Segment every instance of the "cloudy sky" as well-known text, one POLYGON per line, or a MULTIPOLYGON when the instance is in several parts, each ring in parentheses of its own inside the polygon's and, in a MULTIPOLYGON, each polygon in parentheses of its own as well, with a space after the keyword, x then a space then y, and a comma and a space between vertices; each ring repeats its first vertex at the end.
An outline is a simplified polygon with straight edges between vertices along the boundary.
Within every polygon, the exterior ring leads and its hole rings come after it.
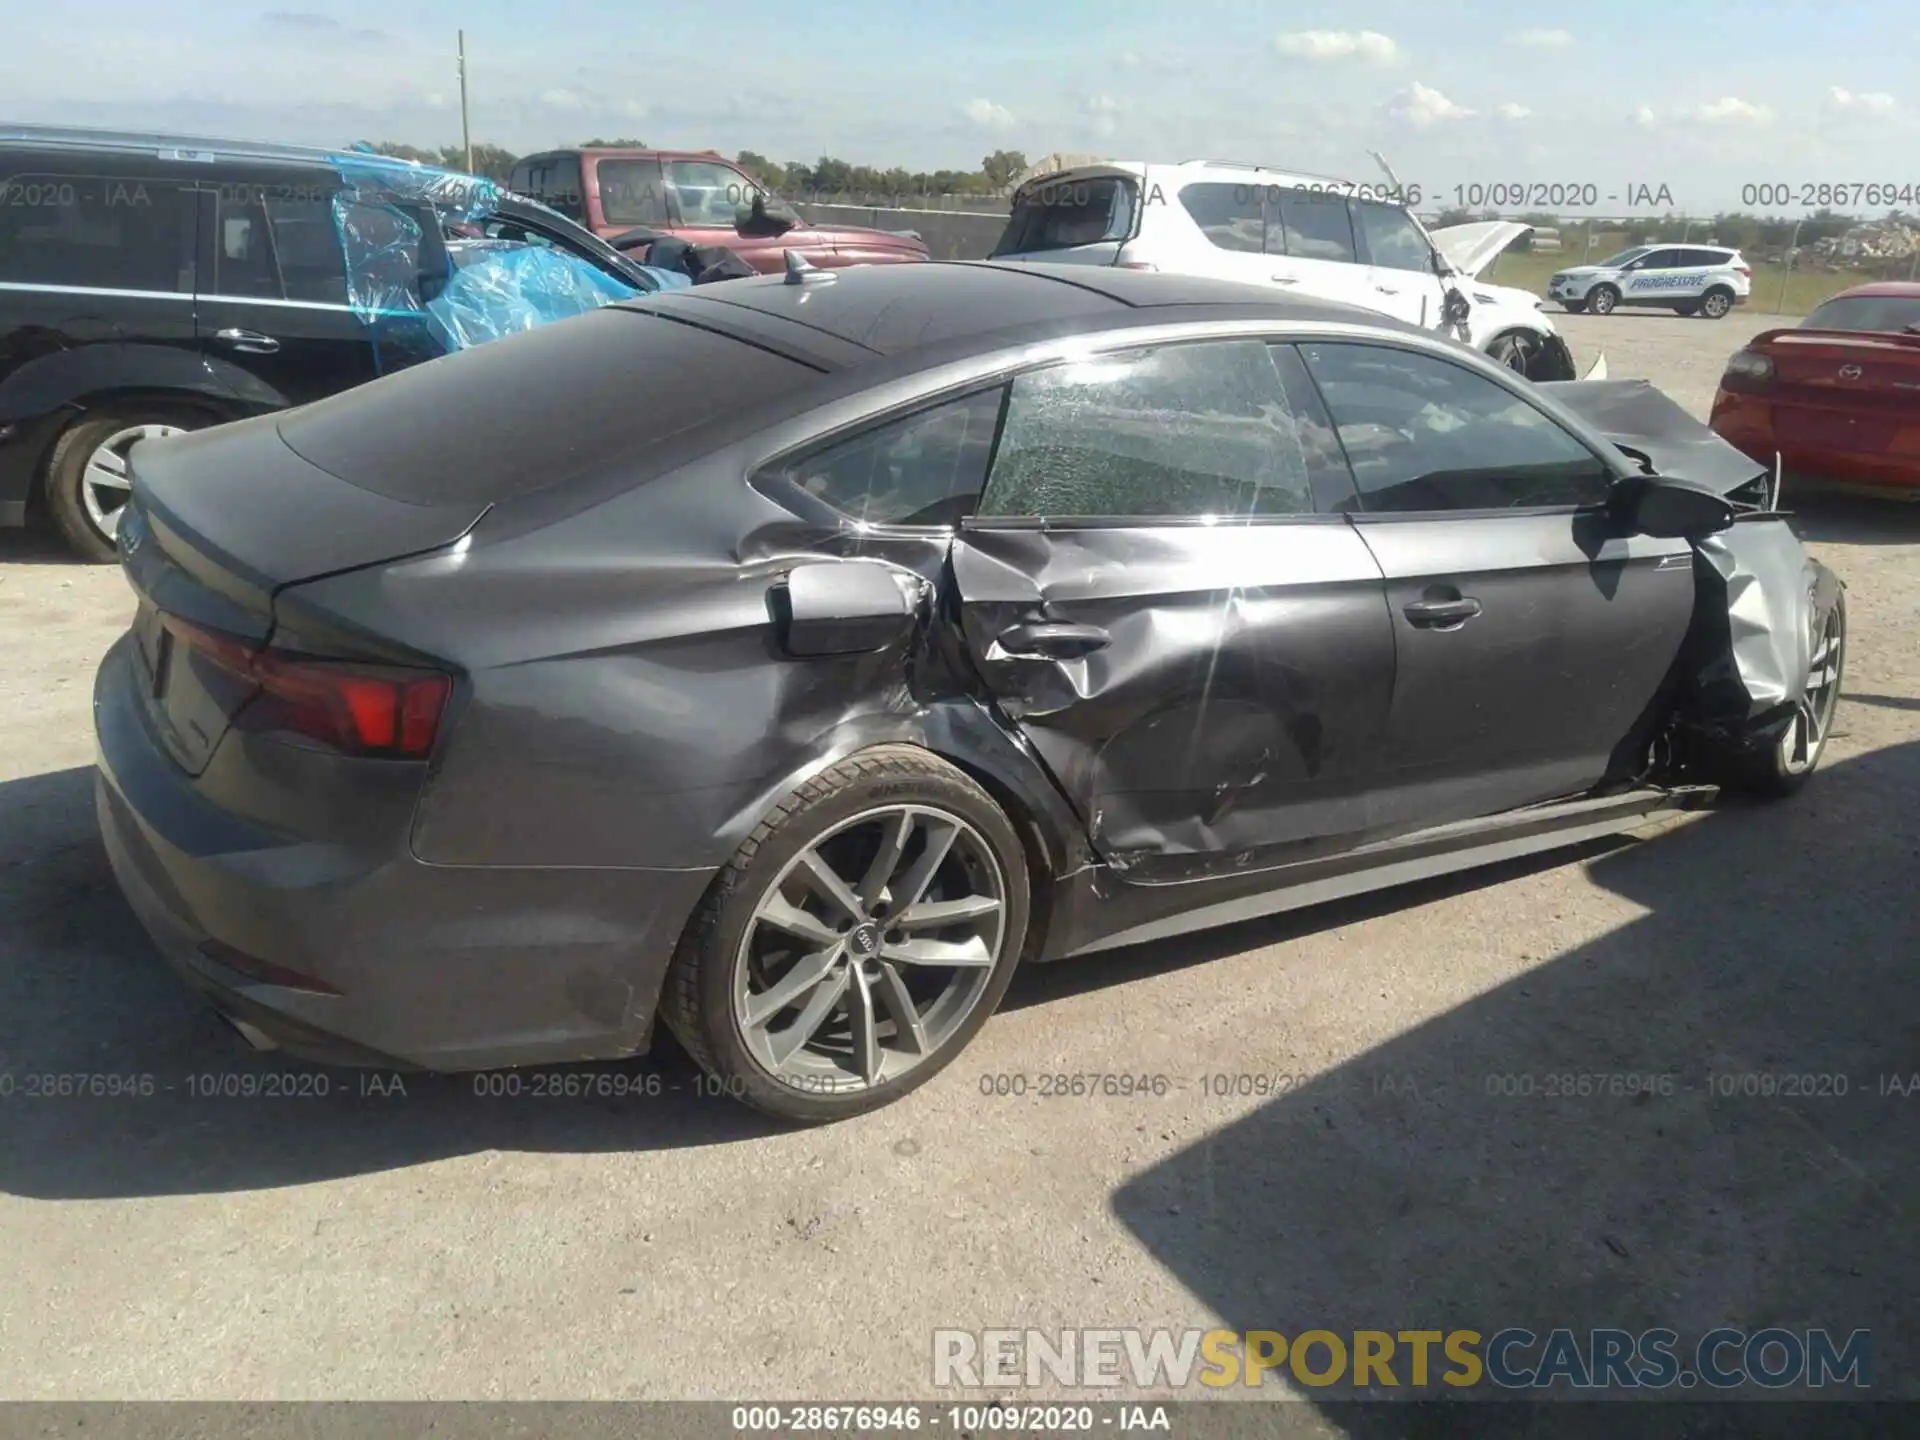
POLYGON ((96 0, 85 7, 16 7, 0 57, 0 120, 145 127, 322 144, 389 138, 431 145, 460 138, 454 32, 466 28, 474 137, 522 151, 616 133, 665 147, 756 149, 779 161, 823 155, 914 169, 974 166, 989 149, 1092 151, 1132 159, 1233 158, 1376 180, 1368 149, 1384 150, 1403 180, 1450 204, 1453 187, 1522 182, 1597 187, 1601 210, 1620 211, 1635 186, 1666 187, 1677 211, 1741 208, 1743 185, 1859 182, 1920 187, 1920 15, 1893 0, 1766 8, 1698 0, 1680 9, 1638 0, 1570 8, 1500 3, 1325 3, 1283 7, 1251 0, 1058 0, 974 0, 963 8, 853 0, 730 0, 718 6, 640 6, 615 0, 418 0, 404 7, 361 0, 282 0, 288 10, 217 0, 187 6, 96 0))

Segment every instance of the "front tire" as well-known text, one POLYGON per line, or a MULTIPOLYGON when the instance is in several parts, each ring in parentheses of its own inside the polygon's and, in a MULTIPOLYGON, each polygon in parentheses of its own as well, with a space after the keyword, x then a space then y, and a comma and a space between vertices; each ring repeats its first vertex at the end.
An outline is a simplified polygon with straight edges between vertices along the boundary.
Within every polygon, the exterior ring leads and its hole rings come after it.
POLYGON ((1603 316, 1613 313, 1621 299, 1621 293, 1611 285, 1602 284, 1589 291, 1586 304, 1593 314, 1603 316))
POLYGON ((1710 319, 1718 320, 1726 317, 1733 308, 1735 297, 1729 289, 1717 287, 1708 291, 1701 300, 1701 313, 1710 319))
POLYGON ((152 402, 110 406, 90 411, 63 430, 48 460, 44 484, 48 512, 72 552, 91 563, 108 563, 117 559, 116 537, 119 515, 132 492, 127 453, 137 441, 190 432, 209 424, 205 416, 152 402))
POLYGON ((1845 596, 1840 592, 1814 643, 1808 679, 1793 720, 1779 741, 1762 749, 1728 754, 1721 758, 1722 783, 1728 788, 1767 798, 1785 798, 1803 787, 1820 760, 1832 730, 1844 672, 1847 635, 1845 596))
POLYGON ((681 940, 662 990, 660 1017, 721 1091, 782 1120, 812 1125, 847 1118, 890 1103, 930 1080, 965 1047, 1000 1002, 1025 943, 1030 900, 1023 845, 1006 814, 970 776, 916 747, 893 745, 862 751, 830 767, 777 805, 718 876, 681 940))

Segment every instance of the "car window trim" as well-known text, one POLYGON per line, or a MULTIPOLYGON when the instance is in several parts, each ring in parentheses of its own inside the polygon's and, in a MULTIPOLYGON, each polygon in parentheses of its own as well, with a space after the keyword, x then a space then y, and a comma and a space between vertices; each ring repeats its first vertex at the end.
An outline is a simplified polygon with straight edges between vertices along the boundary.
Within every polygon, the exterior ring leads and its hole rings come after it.
MULTIPOLYGON (((945 363, 890 380, 771 425, 744 446, 741 483, 751 485, 755 477, 801 457, 802 452, 895 415, 1006 381, 1021 371, 1049 363, 1189 339, 1255 339, 1267 344, 1349 343, 1383 345, 1462 364, 1458 343, 1426 334, 1385 332, 1368 323, 1266 317, 1137 323, 1031 341, 945 363)), ((1617 480, 1631 473, 1624 455, 1617 464, 1606 454, 1604 436, 1591 441, 1560 417, 1542 409, 1546 417, 1581 440, 1617 480)), ((1485 361, 1494 374, 1503 377, 1511 372, 1485 361)))

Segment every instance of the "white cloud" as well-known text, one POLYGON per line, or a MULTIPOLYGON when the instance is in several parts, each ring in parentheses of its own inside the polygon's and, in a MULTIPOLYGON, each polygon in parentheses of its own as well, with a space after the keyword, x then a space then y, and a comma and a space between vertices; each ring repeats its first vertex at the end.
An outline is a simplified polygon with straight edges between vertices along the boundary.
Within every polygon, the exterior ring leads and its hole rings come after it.
POLYGON ((1651 106, 1641 105, 1629 117, 1634 125, 1644 129, 1652 129, 1658 124, 1658 118, 1651 106))
POLYGON ((1470 118, 1475 112, 1452 101, 1441 92, 1420 82, 1414 82, 1396 94, 1385 107, 1391 118, 1424 130, 1437 123, 1470 118))
POLYGON ((1138 67, 1142 63, 1141 58, 1137 52, 1130 50, 1122 52, 1120 59, 1121 64, 1128 67, 1138 67))
POLYGON ((1100 94, 1088 98, 1083 104, 1082 108, 1093 130, 1101 136, 1111 136, 1116 129, 1117 117, 1121 112, 1122 106, 1109 95, 1100 94))
POLYGON ((423 101, 427 108, 437 110, 445 108, 448 102, 444 94, 437 92, 425 94, 423 101))
POLYGON ((976 98, 967 102, 961 109, 974 124, 991 129, 1006 129, 1014 123, 1014 116, 1007 108, 984 98, 976 98))
POLYGON ((1687 111, 1688 117, 1708 124, 1735 124, 1764 125, 1771 122, 1774 114, 1769 107, 1732 96, 1725 96, 1716 100, 1700 104, 1687 111))
POLYGON ((1496 113, 1500 119, 1510 121, 1519 121, 1528 118, 1533 112, 1527 107, 1514 102, 1506 102, 1497 107, 1496 113))
POLYGON ((1510 34, 1507 39, 1510 44, 1533 48, 1567 48, 1575 43, 1575 36, 1568 30, 1556 28, 1529 28, 1510 34))
POLYGON ((569 89, 555 88, 543 92, 539 97, 541 104, 552 109, 571 111, 577 111, 584 108, 585 102, 579 94, 569 89))
POLYGON ((1273 42, 1278 53, 1292 58, 1316 61, 1330 61, 1356 58, 1375 65, 1392 65, 1398 62, 1401 53, 1395 41, 1383 34, 1371 31, 1354 32, 1310 30, 1280 33, 1273 42))
POLYGON ((1894 96, 1884 92, 1853 92, 1837 86, 1829 89, 1826 105, 1833 111, 1879 115, 1891 114, 1896 107, 1894 96))

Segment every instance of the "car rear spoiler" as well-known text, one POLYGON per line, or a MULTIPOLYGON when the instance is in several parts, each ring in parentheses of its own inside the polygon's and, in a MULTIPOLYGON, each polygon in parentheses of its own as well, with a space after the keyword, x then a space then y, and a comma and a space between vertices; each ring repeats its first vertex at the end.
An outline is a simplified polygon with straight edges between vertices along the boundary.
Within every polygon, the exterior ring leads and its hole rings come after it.
POLYGON ((1848 342, 1890 344, 1904 348, 1920 348, 1920 332, 1906 331, 1867 331, 1826 328, 1786 327, 1760 333, 1747 342, 1748 349, 1781 338, 1848 342))

